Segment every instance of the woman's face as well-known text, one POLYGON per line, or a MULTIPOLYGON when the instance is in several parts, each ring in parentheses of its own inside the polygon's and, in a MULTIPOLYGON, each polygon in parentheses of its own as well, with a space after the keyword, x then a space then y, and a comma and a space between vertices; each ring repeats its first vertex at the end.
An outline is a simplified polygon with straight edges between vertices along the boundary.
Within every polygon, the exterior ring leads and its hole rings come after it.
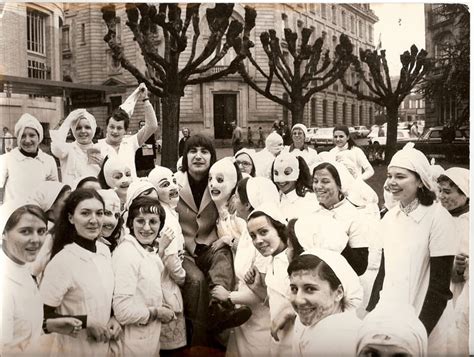
POLYGON ((244 153, 241 153, 236 159, 236 163, 242 173, 251 174, 253 168, 253 164, 251 159, 249 155, 244 153))
POLYGON ((442 205, 449 211, 451 211, 457 208, 465 205, 467 201, 467 197, 463 194, 459 192, 457 188, 453 186, 448 182, 444 181, 439 183, 439 198, 442 205))
POLYGON ((203 176, 207 173, 210 167, 211 159, 211 152, 207 148, 203 147, 191 147, 187 153, 188 171, 191 175, 203 176))
POLYGON ((213 165, 209 171, 208 186, 211 198, 214 202, 226 202, 230 198, 231 194, 237 183, 237 174, 234 166, 227 162, 223 162, 219 161, 213 165))
POLYGON ((4 233, 3 238, 3 243, 4 249, 8 257, 18 264, 23 264, 33 262, 36 258, 44 242, 46 236, 47 228, 46 224, 36 216, 29 213, 24 213, 16 225, 10 230, 4 233))
POLYGON ((106 134, 107 142, 112 145, 120 145, 121 142, 126 132, 125 126, 125 122, 123 121, 118 121, 113 118, 110 118, 106 130, 106 134))
POLYGON ((69 221, 75 228, 78 235, 83 238, 90 240, 95 240, 100 235, 103 222, 104 206, 98 199, 94 198, 82 200, 75 208, 74 213, 69 215, 69 221))
POLYGON ((318 201, 324 206, 328 208, 339 202, 340 200, 339 198, 340 190, 334 178, 328 170, 326 168, 319 170, 315 171, 313 178, 313 189, 316 194, 318 201))
POLYGON ((158 197, 161 202, 166 203, 175 208, 179 200, 179 187, 176 179, 170 170, 169 173, 164 176, 159 180, 157 185, 158 197))
POLYGON ((88 120, 84 118, 83 118, 81 119, 80 119, 76 127, 74 134, 75 137, 77 142, 84 145, 86 144, 90 144, 92 141, 94 133, 92 132, 92 128, 88 120))
POLYGON ((394 166, 388 167, 387 176, 387 184, 389 189, 392 194, 394 199, 401 202, 404 207, 411 202, 416 198, 418 188, 421 188, 423 185, 420 179, 416 176, 414 172, 406 169, 394 166))
POLYGON ((393 345, 387 345, 371 343, 364 346, 360 352, 359 351, 358 357, 396 357, 394 356, 401 357, 414 357, 408 350, 401 346, 393 345))
POLYGON ((333 136, 334 144, 338 147, 342 148, 347 142, 349 138, 348 137, 345 132, 340 130, 336 130, 335 132, 334 130, 333 136))
POLYGON ((39 137, 38 132, 34 129, 28 127, 23 130, 22 136, 20 140, 20 146, 25 152, 30 153, 36 153, 38 149, 39 143, 39 137))
POLYGON ((337 312, 343 296, 343 291, 341 285, 333 292, 328 281, 321 279, 318 269, 304 270, 293 272, 290 277, 290 301, 302 324, 306 326, 313 326, 325 318, 337 312))
POLYGON ((158 214, 150 213, 141 213, 133 219, 133 230, 135 238, 142 244, 147 245, 152 244, 157 237, 159 232, 160 224, 160 217, 158 214))
POLYGON ((295 147, 298 148, 302 147, 304 145, 305 139, 305 134, 303 130, 299 128, 295 128, 292 132, 292 139, 295 147))
POLYGON ((275 255, 279 253, 285 249, 285 245, 281 239, 277 231, 266 216, 260 216, 255 218, 251 218, 248 222, 248 230, 254 246, 258 250, 260 254, 266 257, 268 256, 275 255))

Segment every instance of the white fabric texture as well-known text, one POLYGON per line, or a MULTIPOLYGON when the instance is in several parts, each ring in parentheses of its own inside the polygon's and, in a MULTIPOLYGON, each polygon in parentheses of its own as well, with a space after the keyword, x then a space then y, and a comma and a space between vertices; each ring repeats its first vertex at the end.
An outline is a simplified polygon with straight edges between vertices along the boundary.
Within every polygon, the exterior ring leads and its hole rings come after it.
POLYGON ((37 187, 32 195, 28 198, 28 202, 37 205, 45 212, 51 209, 58 196, 61 191, 66 185, 63 183, 56 181, 44 181, 37 187))
POLYGON ((120 159, 127 163, 131 170, 132 176, 135 179, 137 176, 136 172, 135 159, 135 155, 136 151, 139 147, 137 133, 128 137, 124 137, 119 147, 118 152, 111 146, 106 143, 106 139, 100 139, 96 145, 100 149, 102 157, 109 156, 109 160, 113 158, 120 157, 120 159))
POLYGON ((447 169, 443 174, 453 181, 459 188, 464 194, 465 196, 469 198, 470 194, 469 188, 470 186, 470 172, 468 169, 457 167, 454 167, 447 169))
POLYGON ((253 208, 260 206, 265 202, 269 202, 278 205, 280 200, 277 188, 274 184, 269 178, 259 177, 249 178, 246 186, 247 196, 250 204, 253 208))
POLYGON ((17 139, 18 146, 20 146, 20 141, 23 134, 25 128, 30 128, 34 129, 38 133, 39 139, 39 143, 41 143, 43 139, 44 135, 43 128, 37 118, 36 118, 30 114, 24 113, 20 118, 15 125, 14 133, 17 139))
POLYGON ((147 190, 152 189, 156 190, 152 183, 145 179, 136 179, 131 183, 127 190, 127 195, 125 205, 125 210, 129 210, 134 200, 147 190))
POLYGON ((138 99, 140 92, 144 90, 145 84, 141 83, 127 98, 120 106, 120 108, 126 112, 130 118, 132 117, 136 103, 138 99))
POLYGON ((311 192, 307 192, 304 197, 298 196, 295 189, 285 194, 285 193, 280 192, 280 207, 283 214, 288 221, 293 218, 297 218, 302 216, 313 210, 319 205, 316 195, 311 192))

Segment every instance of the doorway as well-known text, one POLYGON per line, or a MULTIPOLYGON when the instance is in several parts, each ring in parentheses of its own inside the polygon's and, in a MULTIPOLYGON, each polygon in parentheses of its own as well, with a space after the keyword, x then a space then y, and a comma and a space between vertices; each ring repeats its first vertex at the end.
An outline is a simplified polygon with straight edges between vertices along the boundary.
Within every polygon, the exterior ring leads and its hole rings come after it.
POLYGON ((215 139, 232 139, 232 123, 233 121, 237 122, 237 94, 214 94, 213 98, 214 100, 214 135, 215 139))

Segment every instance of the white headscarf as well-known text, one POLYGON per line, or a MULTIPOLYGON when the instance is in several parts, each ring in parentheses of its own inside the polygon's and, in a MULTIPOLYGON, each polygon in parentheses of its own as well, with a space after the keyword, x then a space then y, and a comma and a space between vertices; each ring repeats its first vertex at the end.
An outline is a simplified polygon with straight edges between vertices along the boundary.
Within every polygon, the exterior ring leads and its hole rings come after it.
POLYGON ((453 167, 448 169, 442 174, 448 177, 464 194, 468 199, 470 195, 469 191, 470 181, 470 172, 468 169, 456 167, 453 167))
POLYGON ((267 203, 263 203, 262 205, 255 209, 249 214, 248 219, 249 220, 250 220, 252 216, 259 212, 263 213, 268 216, 272 218, 274 220, 286 225, 287 223, 286 219, 278 206, 272 203, 268 202, 267 203))
POLYGON ((101 190, 97 190, 97 192, 102 198, 104 202, 104 207, 105 209, 114 213, 120 213, 120 199, 117 194, 113 189, 99 189, 101 190))
POLYGON ((76 130, 77 126, 81 119, 86 119, 89 123, 91 127, 92 131, 92 135, 94 135, 96 131, 97 125, 95 117, 85 109, 76 109, 70 113, 66 119, 67 120, 70 116, 71 118, 71 122, 70 127, 72 131, 73 136, 77 139, 76 134, 76 130))
POLYGON ((393 156, 388 168, 393 167, 398 167, 409 170, 415 172, 419 175, 424 186, 431 191, 436 192, 437 187, 435 183, 432 178, 431 166, 428 160, 424 154, 420 151, 414 148, 412 143, 408 143, 400 150, 393 156))
POLYGON ((16 124, 14 129, 15 135, 17 139, 18 146, 20 146, 20 141, 23 134, 25 128, 31 128, 35 130, 38 134, 39 138, 39 143, 41 143, 43 139, 44 135, 43 128, 38 120, 33 116, 25 112, 20 118, 16 124))
POLYGON ((128 188, 127 193, 125 205, 125 210, 129 210, 130 207, 134 200, 144 192, 150 189, 156 189, 153 185, 152 183, 145 179, 137 179, 132 182, 128 188))
POLYGON ((405 348, 412 356, 418 356, 423 357, 427 356, 427 341, 428 339, 425 327, 418 318, 412 306, 408 304, 404 304, 394 301, 379 304, 375 309, 366 316, 358 333, 357 354, 368 344, 393 345, 405 348))
POLYGON ((347 196, 351 190, 354 184, 355 180, 354 178, 345 166, 341 163, 331 160, 326 160, 316 165, 318 166, 323 163, 328 163, 332 165, 336 168, 336 170, 338 173, 341 183, 341 192, 345 194, 347 196))
POLYGON ((300 172, 299 169, 299 162, 297 158, 294 154, 287 152, 283 152, 277 156, 274 161, 273 168, 273 178, 274 182, 280 182, 297 181, 300 172), (285 174, 286 169, 291 169, 291 173, 285 174))
POLYGON ((23 200, 17 200, 9 201, 0 206, 0 235, 4 233, 3 232, 8 221, 12 214, 19 208, 26 205, 33 205, 38 206, 35 204, 30 202, 30 203, 25 200, 21 199, 23 200))
POLYGON ((63 183, 56 181, 45 181, 40 184, 32 195, 28 198, 28 202, 32 204, 38 205, 46 213, 53 205, 62 189, 66 186, 70 187, 63 183))
POLYGON ((345 311, 358 308, 357 307, 362 303, 363 291, 359 278, 347 261, 341 254, 330 250, 320 249, 311 249, 302 253, 302 255, 311 254, 317 256, 327 264, 333 271, 341 283, 344 292, 343 303, 345 311))
POLYGON ((297 128, 301 129, 303 131, 305 138, 307 135, 307 128, 304 124, 298 123, 294 125, 293 126, 291 130, 292 134, 293 132, 293 130, 297 128))
POLYGON ((253 177, 249 178, 246 186, 247 195, 250 205, 255 208, 261 206, 265 202, 269 202, 274 204, 278 206, 280 201, 279 193, 274 183, 270 179, 262 177, 253 177))
POLYGON ((146 87, 144 83, 141 83, 130 95, 120 106, 120 108, 126 112, 130 118, 132 117, 137 100, 138 102, 139 93, 146 87))

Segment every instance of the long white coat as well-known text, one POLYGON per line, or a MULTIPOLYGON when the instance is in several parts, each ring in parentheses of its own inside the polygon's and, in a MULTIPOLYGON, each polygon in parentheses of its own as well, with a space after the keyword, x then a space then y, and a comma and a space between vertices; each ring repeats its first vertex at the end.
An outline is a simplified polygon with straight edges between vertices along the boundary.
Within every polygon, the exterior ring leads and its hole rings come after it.
POLYGON ((112 258, 113 268, 115 276, 115 286, 113 296, 113 306, 116 319, 123 326, 124 332, 122 338, 124 356, 159 356, 160 344, 161 322, 157 320, 149 322, 149 307, 161 307, 163 298, 161 284, 161 277, 164 267, 157 253, 146 251, 132 235, 127 235, 115 250, 112 258))
MULTIPOLYGON (((112 298, 114 279, 109 248, 97 240, 96 245, 97 249, 96 253, 91 252, 74 243, 66 245, 62 251, 55 255, 46 267, 40 289, 44 304, 55 307, 58 313, 62 315, 87 315, 87 323, 94 321, 105 326, 109 322, 112 303, 112 298)), ((91 341, 87 336, 87 329, 82 329, 76 338, 65 335, 56 335, 52 349, 52 355, 59 356, 106 356, 109 347, 107 343, 91 341)))

